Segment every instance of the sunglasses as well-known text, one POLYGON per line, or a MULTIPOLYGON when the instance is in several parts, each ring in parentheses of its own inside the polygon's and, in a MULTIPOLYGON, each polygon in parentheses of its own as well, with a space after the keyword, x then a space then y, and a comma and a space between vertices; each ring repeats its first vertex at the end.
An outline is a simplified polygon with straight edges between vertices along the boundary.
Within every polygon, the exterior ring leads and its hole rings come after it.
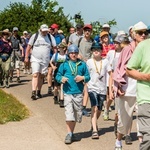
POLYGON ((3 33, 3 35, 10 35, 7 33, 3 33))
POLYGON ((150 34, 146 31, 137 31, 136 33, 140 35, 141 37, 144 33, 146 35, 150 34))
POLYGON ((97 52, 95 51, 99 52, 103 50, 96 48, 95 48, 91 50, 93 51, 91 52, 97 52))

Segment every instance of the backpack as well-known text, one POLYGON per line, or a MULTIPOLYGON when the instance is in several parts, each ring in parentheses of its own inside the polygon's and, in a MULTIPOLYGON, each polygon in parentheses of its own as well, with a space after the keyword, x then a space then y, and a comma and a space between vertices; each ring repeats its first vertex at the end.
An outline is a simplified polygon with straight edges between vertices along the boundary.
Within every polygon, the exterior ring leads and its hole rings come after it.
MULTIPOLYGON (((79 41, 78 42, 78 46, 77 44, 78 48, 80 47, 80 43, 83 38, 84 37, 80 37, 79 41)), ((94 40, 93 38, 92 38, 90 38, 93 44, 94 40)))
MULTIPOLYGON (((32 49, 38 37, 39 34, 39 32, 38 32, 35 34, 34 41, 33 41, 32 49)), ((49 39, 50 43, 52 43, 51 37, 49 33, 47 34, 49 39)), ((51 45, 52 45, 52 44, 51 45)))
MULTIPOLYGON (((54 60, 57 64, 58 56, 58 52, 55 53, 55 58, 54 60)), ((67 61, 67 57, 66 55, 66 59, 67 61)))

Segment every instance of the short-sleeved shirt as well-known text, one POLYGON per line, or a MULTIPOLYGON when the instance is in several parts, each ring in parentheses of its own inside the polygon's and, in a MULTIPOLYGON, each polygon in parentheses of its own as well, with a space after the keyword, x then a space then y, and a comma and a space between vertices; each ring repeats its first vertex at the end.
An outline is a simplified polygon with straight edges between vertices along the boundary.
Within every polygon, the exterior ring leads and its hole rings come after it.
POLYGON ((101 54, 102 57, 105 58, 109 50, 115 50, 115 48, 114 44, 110 44, 105 46, 103 44, 103 50, 101 54))
POLYGON ((90 59, 86 61, 88 62, 86 62, 87 64, 91 79, 90 80, 88 83, 88 90, 89 92, 93 91, 99 94, 101 94, 106 95, 107 91, 107 73, 111 71, 111 67, 109 61, 107 59, 103 59, 100 61, 95 61, 95 64, 93 58, 90 59), (97 68, 99 72, 98 74, 96 68, 96 67, 97 65, 97 68), (95 65, 96 62, 96 66, 95 65))
POLYGON ((80 39, 80 38, 84 36, 82 35, 78 35, 76 31, 75 33, 72 33, 69 38, 69 42, 72 44, 76 44, 76 41, 80 39))
POLYGON ((50 35, 51 37, 51 41, 49 40, 48 35, 44 36, 42 36, 40 32, 39 32, 38 36, 35 42, 35 43, 34 42, 34 39, 36 34, 32 35, 32 37, 30 39, 28 44, 34 47, 33 48, 32 50, 31 57, 31 62, 38 62, 42 64, 48 64, 50 59, 50 52, 52 45, 56 45, 54 44, 56 43, 54 38, 50 35), (33 44, 34 43, 34 44, 34 45, 33 44))
POLYGON ((83 37, 80 42, 79 44, 79 40, 80 40, 79 38, 76 42, 76 45, 79 46, 79 54, 82 56, 83 60, 88 59, 90 59, 92 54, 91 51, 92 41, 93 43, 92 39, 88 40, 88 41, 83 37))
POLYGON ((55 39, 56 43, 56 45, 59 45, 65 37, 64 35, 58 33, 53 35, 55 39))
MULTIPOLYGON (((148 40, 145 40, 139 43, 135 50, 134 51, 132 56, 127 65, 127 68, 132 69, 138 70, 143 73, 150 74, 150 39, 146 39, 148 40)), ((138 104, 150 103, 150 82, 148 81, 142 81, 138 80, 137 83, 137 100, 138 104)))

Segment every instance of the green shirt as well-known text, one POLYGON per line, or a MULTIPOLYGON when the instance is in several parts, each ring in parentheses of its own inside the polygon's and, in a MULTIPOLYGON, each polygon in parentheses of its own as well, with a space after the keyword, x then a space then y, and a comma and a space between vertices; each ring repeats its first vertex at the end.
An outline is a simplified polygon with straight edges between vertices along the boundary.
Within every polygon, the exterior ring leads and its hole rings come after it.
MULTIPOLYGON (((132 69, 138 70, 143 73, 150 74, 150 39, 146 39, 148 40, 145 40, 139 43, 135 50, 134 51, 133 55, 132 56, 127 65, 127 68, 132 69)), ((137 83, 137 100, 138 104, 150 103, 150 82, 148 81, 144 81, 138 80, 137 83)))

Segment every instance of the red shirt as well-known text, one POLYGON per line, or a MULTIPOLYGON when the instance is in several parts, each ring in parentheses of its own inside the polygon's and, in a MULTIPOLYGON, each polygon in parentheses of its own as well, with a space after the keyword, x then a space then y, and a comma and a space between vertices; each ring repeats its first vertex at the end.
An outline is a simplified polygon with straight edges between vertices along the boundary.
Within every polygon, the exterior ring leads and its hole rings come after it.
POLYGON ((105 58, 109 50, 115 50, 115 45, 114 44, 111 44, 107 45, 103 45, 103 50, 101 54, 102 58, 105 58))

